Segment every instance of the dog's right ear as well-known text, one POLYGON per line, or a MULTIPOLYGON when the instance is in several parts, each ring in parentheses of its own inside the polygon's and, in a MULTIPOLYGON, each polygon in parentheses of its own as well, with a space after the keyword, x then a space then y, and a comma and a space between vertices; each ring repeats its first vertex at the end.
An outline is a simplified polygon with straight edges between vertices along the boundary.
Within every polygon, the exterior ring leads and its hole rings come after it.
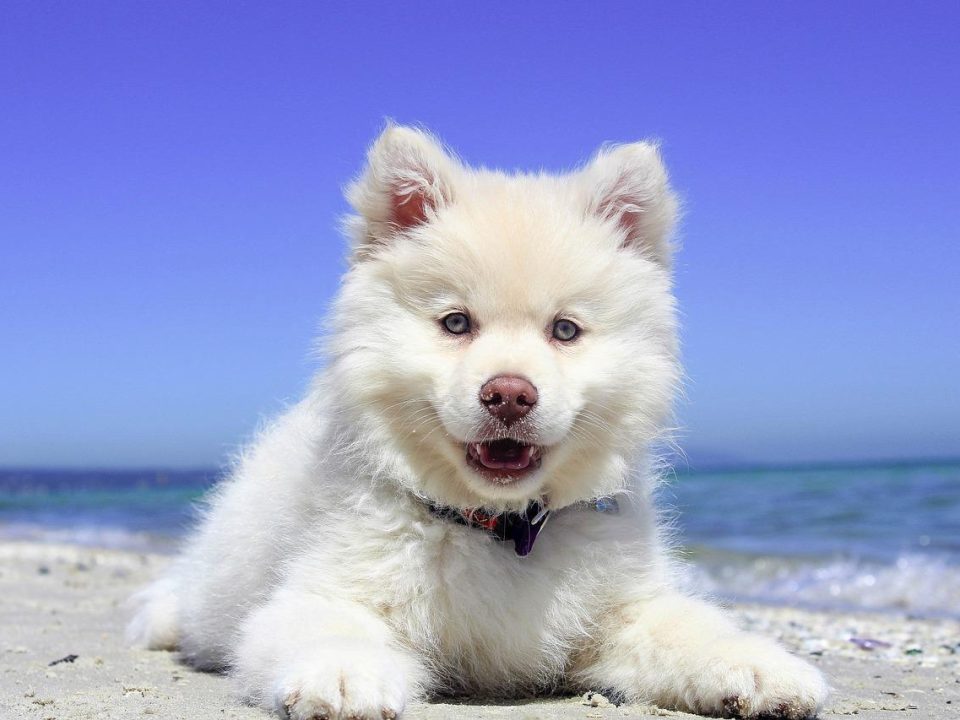
POLYGON ((355 257, 363 257, 400 234, 428 221, 441 208, 452 201, 454 178, 460 170, 459 163, 448 155, 437 140, 423 130, 390 124, 368 150, 366 167, 361 176, 347 188, 346 197, 359 215, 352 223, 355 257))

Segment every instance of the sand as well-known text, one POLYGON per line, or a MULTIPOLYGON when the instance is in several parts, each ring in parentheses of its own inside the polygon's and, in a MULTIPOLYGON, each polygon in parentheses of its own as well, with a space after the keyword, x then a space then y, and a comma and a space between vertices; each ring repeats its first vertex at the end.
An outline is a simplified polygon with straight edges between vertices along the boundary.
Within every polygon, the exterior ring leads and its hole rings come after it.
MULTIPOLYGON (((179 718, 194 720, 271 717, 265 713, 239 704, 231 694, 230 681, 220 675, 196 672, 177 663, 176 654, 132 649, 124 645, 125 599, 170 561, 164 556, 25 543, 0 543, 0 717, 7 719, 179 718)), ((888 614, 841 614, 755 606, 735 606, 745 625, 780 638, 791 650, 807 657, 825 671, 835 689, 821 717, 910 718, 933 720, 960 718, 960 623, 952 620, 923 620, 888 614), (864 650, 849 638, 867 638, 887 642, 890 646, 864 650)), ((425 704, 412 707, 405 716, 411 720, 450 718, 692 718, 696 716, 645 706, 591 704, 581 696, 501 703, 425 704)))

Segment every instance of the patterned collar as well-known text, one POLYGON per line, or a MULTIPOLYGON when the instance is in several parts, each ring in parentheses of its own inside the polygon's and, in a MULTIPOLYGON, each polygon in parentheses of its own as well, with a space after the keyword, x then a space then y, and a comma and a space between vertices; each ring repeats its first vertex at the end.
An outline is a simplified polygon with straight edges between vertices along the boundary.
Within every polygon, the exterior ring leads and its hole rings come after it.
POLYGON ((434 516, 470 527, 484 530, 501 541, 513 540, 516 554, 522 557, 530 553, 539 533, 547 522, 550 511, 540 503, 534 501, 522 513, 512 512, 493 515, 480 510, 464 510, 428 503, 428 508, 434 516))

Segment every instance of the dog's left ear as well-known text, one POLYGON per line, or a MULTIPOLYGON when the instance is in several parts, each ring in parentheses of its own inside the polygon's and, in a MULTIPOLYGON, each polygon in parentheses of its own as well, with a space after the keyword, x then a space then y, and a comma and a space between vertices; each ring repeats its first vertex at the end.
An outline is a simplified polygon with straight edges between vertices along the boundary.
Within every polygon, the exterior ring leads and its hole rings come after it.
POLYGON ((368 150, 366 169, 358 179, 347 188, 346 197, 360 216, 354 227, 355 251, 362 256, 379 246, 387 244, 398 234, 427 222, 441 208, 452 201, 454 180, 460 169, 459 163, 446 153, 438 141, 426 132, 417 129, 390 124, 368 150))
POLYGON ((644 142, 616 146, 602 150, 581 173, 587 194, 588 211, 615 224, 622 237, 622 246, 635 250, 666 267, 670 265, 672 252, 671 235, 678 213, 678 202, 669 185, 667 173, 656 145, 644 142))

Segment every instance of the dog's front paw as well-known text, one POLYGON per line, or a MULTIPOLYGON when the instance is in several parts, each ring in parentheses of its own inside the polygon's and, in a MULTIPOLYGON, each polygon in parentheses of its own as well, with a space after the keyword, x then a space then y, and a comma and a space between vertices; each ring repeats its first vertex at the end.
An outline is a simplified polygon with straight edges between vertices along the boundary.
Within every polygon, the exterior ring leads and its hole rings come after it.
POLYGON ((745 718, 775 718, 789 720, 801 720, 814 717, 828 695, 828 687, 820 672, 810 664, 791 655, 772 643, 760 638, 739 636, 719 643, 710 648, 710 657, 702 667, 688 693, 687 702, 697 712, 722 717, 745 718))
POLYGON ((400 717, 405 707, 409 692, 407 674, 402 662, 389 650, 359 643, 346 645, 338 643, 336 647, 320 649, 315 656, 284 673, 277 685, 275 699, 278 713, 291 720, 393 720, 400 717))

